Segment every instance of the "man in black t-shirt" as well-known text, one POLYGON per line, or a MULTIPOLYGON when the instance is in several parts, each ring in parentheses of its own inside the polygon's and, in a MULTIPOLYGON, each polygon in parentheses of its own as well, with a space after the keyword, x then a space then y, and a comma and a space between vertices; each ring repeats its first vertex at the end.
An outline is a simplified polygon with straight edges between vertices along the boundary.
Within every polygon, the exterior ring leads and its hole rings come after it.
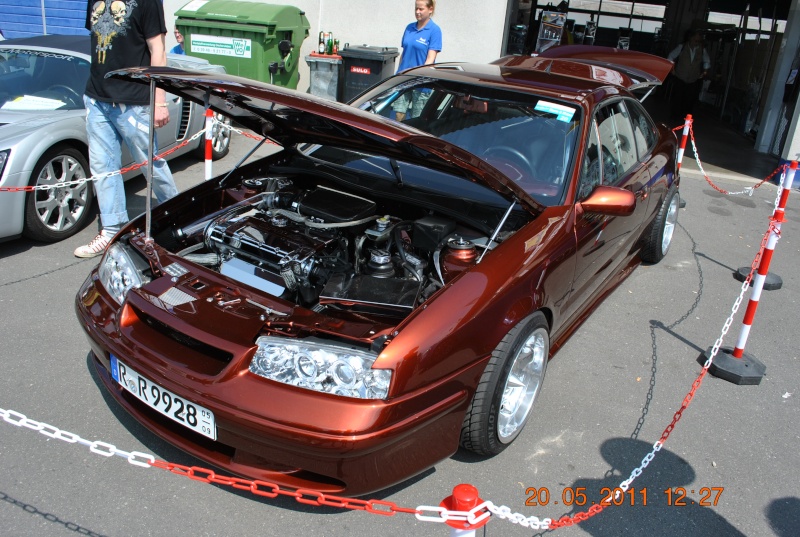
MULTIPOLYGON (((166 65, 165 40, 166 28, 163 7, 160 0, 88 0, 86 27, 91 32, 92 62, 84 97, 91 170, 93 176, 106 176, 94 182, 100 210, 102 230, 90 243, 75 249, 74 256, 86 258, 100 255, 114 235, 128 219, 123 181, 119 172, 121 165, 121 142, 125 141, 135 162, 146 162, 150 126, 149 89, 148 85, 104 77, 111 71, 131 67, 166 65)), ((156 160, 153 165, 153 189, 159 204, 177 194, 174 179, 165 160, 156 160)), ((169 117, 164 90, 156 89, 154 127, 159 128, 167 124, 169 117)))

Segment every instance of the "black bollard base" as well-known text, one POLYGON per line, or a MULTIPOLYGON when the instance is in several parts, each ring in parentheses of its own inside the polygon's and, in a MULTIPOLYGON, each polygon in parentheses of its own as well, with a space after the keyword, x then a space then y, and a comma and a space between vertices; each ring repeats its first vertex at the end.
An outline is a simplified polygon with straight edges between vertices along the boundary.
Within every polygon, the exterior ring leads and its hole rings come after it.
MULTIPOLYGON (((782 285, 782 278, 779 276, 772 273, 768 272, 765 278, 763 289, 768 291, 781 289, 782 285)), ((737 281, 744 282, 750 272, 750 267, 740 267, 733 275, 737 281)), ((751 285, 752 287, 752 280, 751 285)))
MULTIPOLYGON (((742 358, 736 358, 732 356, 734 349, 729 347, 721 347, 718 352, 709 368, 709 373, 714 376, 738 385, 759 385, 766 371, 766 366, 748 353, 744 352, 742 358)), ((698 358, 698 362, 704 365, 710 356, 712 348, 710 348, 705 352, 700 354, 698 358)))

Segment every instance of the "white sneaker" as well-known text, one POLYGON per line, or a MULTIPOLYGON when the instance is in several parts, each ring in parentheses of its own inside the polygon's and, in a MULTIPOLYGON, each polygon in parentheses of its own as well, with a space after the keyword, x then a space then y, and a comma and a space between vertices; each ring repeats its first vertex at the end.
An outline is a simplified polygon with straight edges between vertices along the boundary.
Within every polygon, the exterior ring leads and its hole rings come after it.
POLYGON ((74 256, 81 258, 92 258, 102 254, 110 243, 110 238, 101 233, 100 233, 86 245, 76 248, 74 252, 74 256))

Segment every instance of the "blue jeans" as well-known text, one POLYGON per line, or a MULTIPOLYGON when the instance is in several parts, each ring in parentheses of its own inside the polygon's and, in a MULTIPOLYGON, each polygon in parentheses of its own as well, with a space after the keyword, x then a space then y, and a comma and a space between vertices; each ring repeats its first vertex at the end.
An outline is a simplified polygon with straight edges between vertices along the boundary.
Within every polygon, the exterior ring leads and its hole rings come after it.
MULTIPOLYGON (((111 172, 118 172, 94 183, 101 215, 101 222, 104 229, 116 231, 129 220, 127 212, 125 193, 122 176, 118 173, 121 167, 121 143, 125 142, 135 163, 146 162, 148 157, 149 129, 150 119, 148 106, 101 102, 84 95, 86 111, 86 125, 89 143, 90 167, 93 176, 104 174, 111 172)), ((165 160, 155 160, 153 167, 153 190, 159 204, 178 194, 172 174, 165 160)))

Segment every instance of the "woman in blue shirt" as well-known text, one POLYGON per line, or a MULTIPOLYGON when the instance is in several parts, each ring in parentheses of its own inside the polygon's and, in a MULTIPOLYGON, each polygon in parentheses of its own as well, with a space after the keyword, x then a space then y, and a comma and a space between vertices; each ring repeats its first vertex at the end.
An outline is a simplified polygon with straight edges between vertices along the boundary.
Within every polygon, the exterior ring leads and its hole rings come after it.
MULTIPOLYGON (((403 50, 399 65, 398 72, 417 66, 433 64, 438 54, 442 49, 442 33, 440 27, 431 19, 435 10, 435 0, 415 0, 415 14, 416 22, 413 22, 406 27, 402 38, 402 46, 403 50)), ((416 117, 423 108, 430 93, 422 91, 415 91, 412 96, 406 93, 393 103, 397 121, 402 121, 407 117, 416 117)))

